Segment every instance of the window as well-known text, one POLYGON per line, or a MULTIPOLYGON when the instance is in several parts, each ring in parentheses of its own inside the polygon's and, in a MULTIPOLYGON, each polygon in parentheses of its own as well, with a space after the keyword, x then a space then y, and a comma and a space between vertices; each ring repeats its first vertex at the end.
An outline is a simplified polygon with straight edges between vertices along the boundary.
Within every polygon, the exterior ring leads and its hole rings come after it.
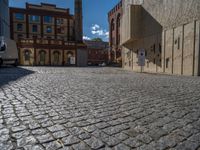
POLYGON ((17 24, 17 31, 23 31, 23 24, 17 24))
POLYGON ((166 61, 166 68, 170 67, 169 66, 169 58, 167 58, 166 61))
POLYGON ((120 26, 120 18, 117 25, 118 25, 118 29, 120 26))
POLYGON ((52 33, 52 27, 51 26, 47 26, 46 29, 47 34, 48 33, 52 33))
POLYGON ((6 45, 5 44, 1 46, 0 51, 5 51, 6 49, 6 45))
POLYGON ((0 51, 5 51, 6 49, 6 43, 5 45, 4 40, 0 41, 0 51))
POLYGON ((63 34, 64 32, 64 27, 58 27, 57 30, 58 35, 59 34, 63 34))
POLYGON ((51 16, 44 16, 44 22, 47 23, 52 23, 53 19, 51 16))
POLYGON ((111 24, 111 30, 112 32, 115 28, 114 19, 112 19, 111 24))
POLYGON ((62 19, 57 19, 56 22, 58 25, 63 24, 64 20, 62 19))
POLYGON ((33 22, 39 22, 40 20, 40 16, 32 15, 30 17, 30 21, 33 22))
POLYGON ((36 25, 32 25, 32 32, 38 32, 38 26, 36 25))
POLYGON ((24 20, 24 14, 22 13, 15 13, 15 19, 20 20, 24 20))
POLYGON ((120 14, 118 14, 117 19, 117 26, 119 29, 120 25, 120 14))

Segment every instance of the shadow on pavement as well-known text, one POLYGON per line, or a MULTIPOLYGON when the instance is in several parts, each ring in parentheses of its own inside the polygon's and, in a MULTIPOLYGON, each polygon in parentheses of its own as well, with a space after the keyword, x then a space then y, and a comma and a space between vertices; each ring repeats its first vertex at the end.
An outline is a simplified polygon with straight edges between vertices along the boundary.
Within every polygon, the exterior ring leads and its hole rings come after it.
POLYGON ((0 68, 0 87, 2 87, 4 85, 8 84, 10 82, 15 81, 21 78, 31 74, 35 72, 30 70, 29 70, 19 67, 3 66, 1 67, 0 68))

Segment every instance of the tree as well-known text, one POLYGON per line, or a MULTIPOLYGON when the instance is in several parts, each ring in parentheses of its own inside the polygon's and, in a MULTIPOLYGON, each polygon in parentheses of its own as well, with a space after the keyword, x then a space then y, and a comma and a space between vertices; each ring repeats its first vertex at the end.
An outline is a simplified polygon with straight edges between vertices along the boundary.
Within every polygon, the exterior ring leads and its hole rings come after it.
POLYGON ((102 42, 103 40, 100 38, 93 38, 92 41, 98 41, 102 42))

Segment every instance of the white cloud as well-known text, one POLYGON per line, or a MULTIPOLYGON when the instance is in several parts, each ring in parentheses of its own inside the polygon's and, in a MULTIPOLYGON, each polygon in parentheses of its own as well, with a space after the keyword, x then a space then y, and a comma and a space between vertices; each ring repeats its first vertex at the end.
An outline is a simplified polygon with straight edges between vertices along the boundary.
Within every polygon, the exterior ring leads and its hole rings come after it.
POLYGON ((106 32, 105 33, 107 40, 109 37, 109 32, 108 31, 106 32))
POLYGON ((91 38, 87 36, 83 36, 83 39, 86 40, 91 40, 91 38))
POLYGON ((97 24, 93 24, 95 25, 92 25, 91 29, 91 33, 94 35, 95 35, 108 39, 109 37, 109 32, 101 27, 101 26, 97 24))
POLYGON ((91 28, 92 30, 96 30, 100 29, 100 26, 98 24, 94 24, 91 28))

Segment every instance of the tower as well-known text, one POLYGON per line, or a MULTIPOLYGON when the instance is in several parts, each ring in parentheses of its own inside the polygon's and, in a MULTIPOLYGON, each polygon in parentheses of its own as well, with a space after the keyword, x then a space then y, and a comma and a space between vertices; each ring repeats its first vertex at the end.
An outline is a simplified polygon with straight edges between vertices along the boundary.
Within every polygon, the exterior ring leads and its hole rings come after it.
POLYGON ((82 19, 83 21, 82 16, 83 18, 82 13, 82 0, 75 0, 75 38, 77 42, 82 42, 83 40, 83 23, 82 19))

